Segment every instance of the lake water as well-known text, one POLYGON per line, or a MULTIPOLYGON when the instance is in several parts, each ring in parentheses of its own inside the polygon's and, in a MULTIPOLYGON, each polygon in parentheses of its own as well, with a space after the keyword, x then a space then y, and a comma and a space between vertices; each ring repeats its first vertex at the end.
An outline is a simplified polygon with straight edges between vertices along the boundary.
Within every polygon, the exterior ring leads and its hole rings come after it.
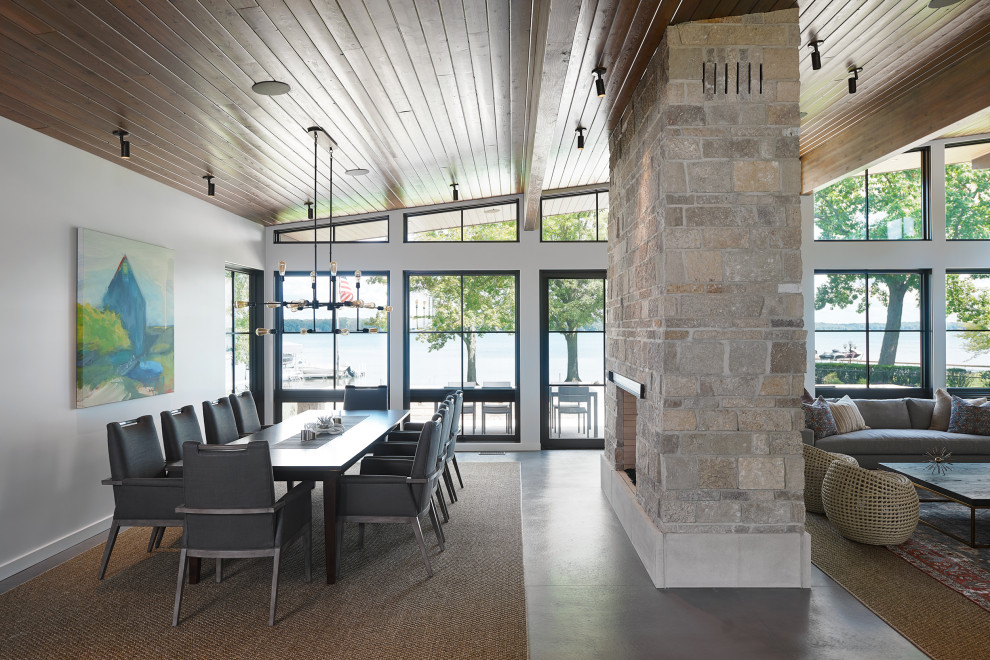
MULTIPOLYGON (((959 367, 971 370, 982 371, 990 368, 990 353, 976 355, 966 350, 961 333, 949 332, 946 337, 946 362, 948 367, 959 367)), ((835 332, 826 332, 820 331, 815 333, 815 348, 819 354, 827 353, 834 349, 843 351, 850 341, 862 355, 854 361, 864 361, 866 351, 866 332, 845 331, 835 332)), ((906 332, 901 334, 898 344, 896 360, 897 364, 912 364, 916 365, 920 363, 920 333, 906 332)), ((881 330, 870 333, 870 358, 873 363, 878 357, 884 334, 881 330)))

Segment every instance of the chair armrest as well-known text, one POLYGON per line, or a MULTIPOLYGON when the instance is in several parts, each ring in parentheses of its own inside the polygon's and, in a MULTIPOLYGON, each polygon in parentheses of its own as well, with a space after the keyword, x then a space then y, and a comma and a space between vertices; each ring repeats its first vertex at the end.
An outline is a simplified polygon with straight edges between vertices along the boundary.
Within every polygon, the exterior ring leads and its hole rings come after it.
POLYGON ((412 458, 415 454, 418 442, 390 442, 377 445, 373 448, 373 455, 376 457, 397 457, 412 458))
POLYGON ((343 475, 339 480, 342 485, 352 484, 371 485, 405 485, 409 477, 400 475, 343 475))
POLYGON ((184 483, 181 478, 171 477, 154 477, 152 478, 127 478, 118 483, 113 484, 128 487, 155 487, 178 488, 184 488, 184 483))
POLYGON ((119 486, 123 484, 123 482, 119 480, 113 480, 112 477, 109 477, 101 480, 101 484, 104 485, 119 486))
POLYGON ((373 475, 383 475, 408 476, 412 468, 413 461, 412 458, 402 457, 367 457, 362 460, 360 471, 362 476, 373 475))
POLYGON ((405 422, 402 426, 403 431, 420 431, 424 428, 425 424, 422 422, 405 422))
POLYGON ((803 429, 800 431, 803 443, 813 446, 815 445, 814 432, 812 429, 803 429))
POLYGON ((303 481, 297 484, 284 495, 276 501, 274 508, 276 511, 303 497, 309 497, 309 492, 313 490, 315 485, 313 481, 303 481))
POLYGON ((203 515, 246 515, 269 514, 276 512, 276 507, 238 508, 216 508, 216 509, 179 506, 175 510, 177 513, 203 515))
POLYGON ((387 443, 398 442, 418 442, 420 431, 393 431, 388 434, 385 439, 387 443))

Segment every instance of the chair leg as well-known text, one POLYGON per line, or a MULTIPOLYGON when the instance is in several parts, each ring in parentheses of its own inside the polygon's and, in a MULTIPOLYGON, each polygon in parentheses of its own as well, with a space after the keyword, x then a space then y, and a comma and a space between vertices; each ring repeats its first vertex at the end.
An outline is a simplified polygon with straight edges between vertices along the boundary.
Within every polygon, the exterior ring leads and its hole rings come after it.
POLYGON ((111 526, 106 544, 104 553, 98 573, 98 579, 102 580, 104 577, 108 562, 118 534, 120 526, 115 520, 111 526))
POLYGON ((158 537, 155 546, 156 548, 160 548, 166 529, 165 527, 160 527, 158 537))
POLYGON ((187 565, 187 551, 184 547, 180 553, 178 577, 173 614, 172 626, 177 626, 179 617, 182 596, 187 565))
POLYGON ((447 488, 448 496, 452 504, 457 501, 457 497, 455 492, 453 488, 453 481, 448 468, 444 464, 443 475, 442 473, 443 481, 447 488))
POLYGON ((146 552, 150 553, 154 550, 156 540, 157 540, 160 528, 158 527, 153 527, 151 530, 151 534, 148 543, 146 552))
POLYGON ((446 506, 439 484, 438 483, 437 489, 436 498, 441 512, 443 517, 443 522, 449 522, 449 513, 446 506))
POLYGON ((273 560, 273 568, 272 585, 270 609, 269 626, 274 626, 278 587, 278 583, 281 549, 276 549, 273 560))
POLYGON ((216 564, 215 575, 216 583, 220 583, 222 580, 222 558, 218 557, 216 560, 216 564))
POLYGON ((445 536, 441 526, 434 506, 431 500, 429 511, 430 520, 433 527, 439 543, 441 552, 445 550, 445 536))
POLYGON ((454 454, 451 459, 459 482, 461 487, 464 488, 463 479, 462 481, 461 475, 456 457, 454 454))
POLYGON ((358 523, 358 546, 363 549, 364 547, 365 523, 358 523))
POLYGON ((310 522, 304 535, 304 549, 305 555, 304 559, 305 573, 305 581, 308 583, 312 581, 312 526, 310 522))
POLYGON ((422 554, 427 570, 428 577, 433 577, 433 572, 425 542, 422 532, 418 517, 413 517, 411 520, 411 524, 422 554))

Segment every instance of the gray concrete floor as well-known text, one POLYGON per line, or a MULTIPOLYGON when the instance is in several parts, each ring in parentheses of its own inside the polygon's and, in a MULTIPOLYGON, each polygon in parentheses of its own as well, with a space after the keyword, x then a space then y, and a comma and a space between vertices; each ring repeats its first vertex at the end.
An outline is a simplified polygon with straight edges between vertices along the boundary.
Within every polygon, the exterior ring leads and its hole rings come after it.
MULTIPOLYGON (((522 472, 522 520, 530 654, 532 659, 641 658, 725 660, 825 659, 858 660, 923 658, 927 657, 814 566, 811 589, 655 589, 599 487, 599 451, 547 451, 498 455, 458 454, 459 461, 519 461, 522 472)), ((106 534, 100 534, 1 582, 0 594, 102 542, 106 534)))
POLYGON ((837 659, 922 658, 926 656, 818 569, 812 566, 812 589, 656 589, 599 487, 599 451, 547 451, 501 455, 458 454, 459 460, 513 460, 521 462, 524 557, 530 650, 533 660, 590 658, 797 659, 837 659))

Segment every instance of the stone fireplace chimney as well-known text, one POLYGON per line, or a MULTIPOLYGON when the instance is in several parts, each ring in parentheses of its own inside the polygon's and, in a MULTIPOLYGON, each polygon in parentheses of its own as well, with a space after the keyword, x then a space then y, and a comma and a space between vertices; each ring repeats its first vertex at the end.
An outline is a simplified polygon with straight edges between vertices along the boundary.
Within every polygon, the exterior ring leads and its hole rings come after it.
POLYGON ((606 447, 603 457, 602 486, 657 586, 808 586, 811 550, 804 526, 800 396, 805 368, 801 255, 798 66, 800 39, 797 9, 670 26, 621 120, 611 134, 607 369, 645 385, 644 398, 638 400, 611 381, 606 390, 606 447), (638 413, 631 438, 625 414, 631 400, 638 413), (635 465, 635 490, 618 475, 635 465))

